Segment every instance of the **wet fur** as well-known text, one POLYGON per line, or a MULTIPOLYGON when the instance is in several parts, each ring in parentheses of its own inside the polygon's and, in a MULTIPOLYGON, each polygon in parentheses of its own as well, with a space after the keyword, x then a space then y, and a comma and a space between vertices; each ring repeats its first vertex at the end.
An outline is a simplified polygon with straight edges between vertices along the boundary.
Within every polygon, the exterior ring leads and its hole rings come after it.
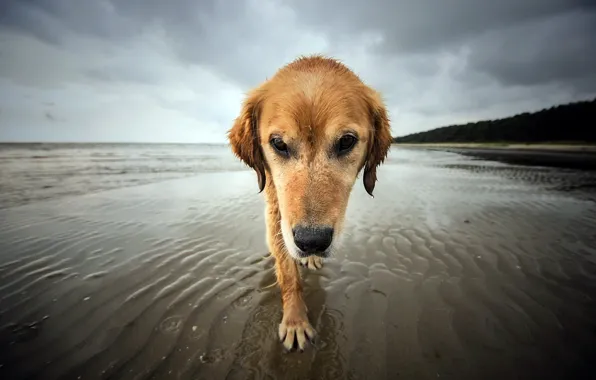
MULTIPOLYGON (((264 193, 266 208, 267 244, 275 259, 277 281, 282 295, 283 317, 279 331, 280 338, 288 350, 296 343, 303 350, 307 338, 313 338, 315 333, 308 320, 297 261, 299 257, 298 248, 293 244, 292 230, 297 224, 333 226, 335 233, 330 251, 335 248, 343 226, 345 212, 352 187, 359 173, 363 172, 363 185, 371 197, 377 180, 376 169, 384 161, 392 140, 387 111, 378 93, 366 85, 348 68, 336 60, 320 56, 300 57, 283 67, 270 79, 248 93, 240 112, 228 134, 233 153, 256 172, 259 190, 264 193), (357 134, 358 142, 352 151, 344 157, 334 157, 332 149, 337 139, 347 132, 357 134), (280 157, 268 142, 273 135, 282 136, 291 148, 289 157, 280 157)), ((311 256, 308 260, 309 267, 314 269, 318 267, 311 256)))

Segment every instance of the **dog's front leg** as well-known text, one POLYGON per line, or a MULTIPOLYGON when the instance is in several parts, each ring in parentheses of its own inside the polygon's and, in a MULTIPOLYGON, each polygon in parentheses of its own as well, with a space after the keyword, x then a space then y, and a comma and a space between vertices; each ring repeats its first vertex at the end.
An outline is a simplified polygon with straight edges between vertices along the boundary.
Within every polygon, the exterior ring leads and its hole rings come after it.
POLYGON ((316 332, 309 322, 307 314, 307 308, 303 298, 303 291, 299 269, 296 261, 289 255, 284 244, 280 228, 280 216, 277 204, 276 199, 270 198, 268 203, 267 212, 267 231, 268 243, 270 251, 275 257, 275 265, 277 281, 281 291, 283 311, 283 317, 279 327, 279 338, 286 349, 291 350, 297 342, 298 349, 303 350, 306 345, 307 339, 314 339, 316 332))
POLYGON ((303 292, 301 282, 300 275, 296 261, 289 256, 286 252, 280 252, 276 254, 276 270, 277 280, 281 290, 283 310, 283 317, 279 327, 279 337, 286 349, 291 350, 296 341, 300 350, 304 349, 307 339, 313 339, 316 333, 314 329, 309 322, 307 314, 307 308, 303 298, 303 292))

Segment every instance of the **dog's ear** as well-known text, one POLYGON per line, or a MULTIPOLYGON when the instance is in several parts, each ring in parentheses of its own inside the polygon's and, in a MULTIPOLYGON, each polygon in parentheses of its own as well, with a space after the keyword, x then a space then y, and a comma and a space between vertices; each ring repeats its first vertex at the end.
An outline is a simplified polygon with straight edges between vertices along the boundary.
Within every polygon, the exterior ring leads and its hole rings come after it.
POLYGON ((367 100, 372 126, 372 133, 368 145, 368 150, 365 162, 363 180, 364 186, 368 194, 372 196, 377 178, 376 172, 379 165, 383 162, 386 157, 393 140, 391 133, 390 122, 386 108, 379 94, 375 91, 371 90, 367 100))
POLYGON ((262 150, 260 145, 259 128, 259 119, 262 100, 262 92, 258 89, 249 93, 242 106, 239 116, 235 119, 233 127, 228 132, 228 137, 233 153, 257 173, 259 192, 262 192, 266 183, 265 162, 262 150))

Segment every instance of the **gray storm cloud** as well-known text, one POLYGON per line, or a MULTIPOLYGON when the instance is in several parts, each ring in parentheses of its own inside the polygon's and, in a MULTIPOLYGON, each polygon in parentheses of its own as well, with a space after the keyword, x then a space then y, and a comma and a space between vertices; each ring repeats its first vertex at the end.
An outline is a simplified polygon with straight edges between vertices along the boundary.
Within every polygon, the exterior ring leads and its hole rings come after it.
POLYGON ((368 83, 382 91, 390 110, 396 136, 454 123, 500 116, 596 96, 596 41, 596 2, 584 0, 539 0, 483 2, 472 0, 414 1, 292 0, 200 0, 129 0, 125 1, 3 0, 0 10, 0 140, 33 140, 196 141, 223 142, 245 91, 272 74, 277 68, 300 54, 323 53, 336 56, 350 66, 368 83))

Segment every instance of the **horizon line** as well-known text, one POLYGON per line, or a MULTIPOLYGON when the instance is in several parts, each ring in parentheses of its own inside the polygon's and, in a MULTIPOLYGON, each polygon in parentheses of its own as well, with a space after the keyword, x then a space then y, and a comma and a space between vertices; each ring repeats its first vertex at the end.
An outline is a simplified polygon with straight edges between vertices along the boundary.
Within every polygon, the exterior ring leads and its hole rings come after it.
POLYGON ((161 142, 153 141, 0 141, 0 145, 3 144, 164 144, 191 145, 228 145, 228 142, 185 142, 165 141, 161 142))

